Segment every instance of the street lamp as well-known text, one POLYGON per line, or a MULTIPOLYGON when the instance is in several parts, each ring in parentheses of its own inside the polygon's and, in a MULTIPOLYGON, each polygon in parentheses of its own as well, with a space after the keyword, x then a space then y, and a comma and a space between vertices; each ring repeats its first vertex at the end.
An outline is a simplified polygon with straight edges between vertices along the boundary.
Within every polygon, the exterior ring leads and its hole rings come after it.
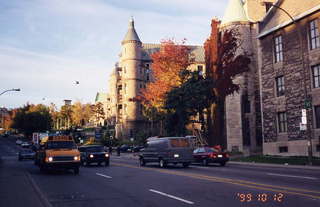
MULTIPOLYGON (((271 7, 274 7, 282 11, 291 19, 293 24, 296 25, 299 40, 300 48, 301 52, 300 52, 302 63, 303 74, 304 90, 304 107, 302 107, 306 110, 310 107, 308 106, 307 106, 310 101, 308 98, 306 80, 305 65, 303 53, 303 44, 301 31, 299 29, 299 25, 297 19, 295 19, 284 9, 275 4, 272 4, 271 7)), ((312 146, 311 131, 309 123, 309 121, 307 121, 306 126, 307 130, 308 144, 308 161, 311 166, 312 164, 312 159, 313 153, 312 146)))
POLYGON ((3 91, 0 95, 1 95, 7 92, 12 91, 21 91, 20 88, 16 88, 18 89, 10 89, 3 91))

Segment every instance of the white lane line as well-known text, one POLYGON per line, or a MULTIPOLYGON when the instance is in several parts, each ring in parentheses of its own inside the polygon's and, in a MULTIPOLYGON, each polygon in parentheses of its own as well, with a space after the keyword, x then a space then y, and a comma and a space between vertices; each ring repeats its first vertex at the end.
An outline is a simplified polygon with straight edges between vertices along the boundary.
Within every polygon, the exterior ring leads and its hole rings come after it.
POLYGON ((307 179, 314 180, 318 180, 318 178, 311 177, 301 176, 288 175, 284 174, 269 173, 267 173, 267 175, 278 176, 287 177, 298 178, 307 179))
POLYGON ((157 190, 149 189, 149 191, 165 196, 170 198, 175 199, 188 204, 194 204, 194 202, 183 199, 169 194, 158 191, 157 190))
POLYGON ((112 177, 102 174, 98 173, 95 174, 99 176, 100 176, 111 179, 112 177))

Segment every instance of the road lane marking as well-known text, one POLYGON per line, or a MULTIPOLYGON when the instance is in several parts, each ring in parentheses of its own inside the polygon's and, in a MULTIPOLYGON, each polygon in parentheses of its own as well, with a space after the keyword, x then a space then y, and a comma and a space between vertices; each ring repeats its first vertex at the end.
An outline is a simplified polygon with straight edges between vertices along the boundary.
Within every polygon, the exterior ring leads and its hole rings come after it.
POLYGON ((175 199, 188 204, 192 204, 190 205, 194 204, 194 202, 183 199, 169 194, 158 191, 157 190, 149 189, 149 191, 165 196, 170 198, 175 199))
POLYGON ((241 180, 224 178, 211 176, 207 176, 199 174, 192 173, 188 173, 173 171, 161 169, 149 168, 143 168, 131 165, 125 164, 114 163, 115 166, 119 166, 133 168, 150 171, 156 171, 162 173, 175 175, 188 177, 216 182, 228 183, 230 184, 242 186, 251 188, 256 189, 269 191, 274 192, 279 192, 286 193, 294 195, 298 195, 302 196, 309 197, 316 199, 320 199, 320 191, 315 191, 304 189, 295 188, 279 186, 264 184, 241 180), (318 195, 305 194, 308 193, 313 193, 318 195))
POLYGON ((284 174, 271 173, 267 173, 267 175, 276 176, 289 177, 296 178, 309 179, 314 180, 318 180, 318 178, 311 177, 301 176, 288 175, 284 174))
POLYGON ((113 177, 105 175, 104 174, 96 173, 96 175, 100 176, 111 179, 113 177))

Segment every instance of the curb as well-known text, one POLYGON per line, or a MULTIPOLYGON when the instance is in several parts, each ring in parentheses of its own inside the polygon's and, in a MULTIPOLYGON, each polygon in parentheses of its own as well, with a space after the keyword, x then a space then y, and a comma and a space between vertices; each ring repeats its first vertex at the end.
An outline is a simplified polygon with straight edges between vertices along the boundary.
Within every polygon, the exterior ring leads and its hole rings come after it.
POLYGON ((245 162, 229 161, 228 163, 232 164, 241 165, 253 166, 270 167, 287 168, 305 169, 320 170, 320 166, 310 166, 296 165, 280 164, 261 163, 249 162, 245 162))

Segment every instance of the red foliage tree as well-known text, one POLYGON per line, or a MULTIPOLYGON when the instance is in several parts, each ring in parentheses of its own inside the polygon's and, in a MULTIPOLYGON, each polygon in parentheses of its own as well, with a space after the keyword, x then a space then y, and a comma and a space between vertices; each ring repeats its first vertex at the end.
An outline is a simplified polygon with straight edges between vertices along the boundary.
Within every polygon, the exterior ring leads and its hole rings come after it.
POLYGON ((240 48, 239 34, 236 29, 232 29, 221 31, 219 31, 219 21, 213 18, 211 25, 211 34, 204 44, 205 52, 206 69, 207 77, 212 78, 215 86, 213 90, 214 90, 216 97, 215 103, 208 110, 207 122, 208 126, 207 134, 208 138, 208 143, 211 145, 220 144, 225 147, 226 144, 224 122, 224 117, 225 113, 224 109, 225 97, 239 91, 239 85, 233 81, 236 76, 249 70, 250 59, 246 53, 239 50, 239 46, 240 48))

